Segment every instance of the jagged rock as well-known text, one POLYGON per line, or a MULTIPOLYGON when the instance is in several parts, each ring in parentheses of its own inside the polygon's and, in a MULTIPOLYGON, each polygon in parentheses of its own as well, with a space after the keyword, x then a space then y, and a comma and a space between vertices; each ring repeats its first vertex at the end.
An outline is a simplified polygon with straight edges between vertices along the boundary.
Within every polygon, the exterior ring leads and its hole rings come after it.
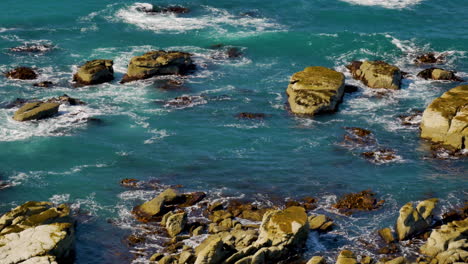
POLYGON ((362 256, 361 259, 360 263, 363 264, 370 264, 374 263, 374 260, 369 256, 362 256))
POLYGON ((168 189, 161 193, 155 198, 141 205, 134 208, 133 212, 140 220, 144 220, 149 217, 150 218, 154 216, 159 216, 164 215, 168 210, 167 205, 173 204, 182 197, 180 195, 175 189, 168 189))
POLYGON ((399 115, 398 118, 401 122, 402 125, 407 126, 419 126, 421 122, 422 118, 422 115, 423 111, 417 110, 412 110, 411 113, 407 114, 399 115))
POLYGON ((431 226, 433 217, 432 213, 439 200, 434 198, 420 202, 415 209, 412 203, 407 203, 400 209, 399 214, 396 225, 396 230, 399 240, 404 240, 410 238, 415 235, 425 230, 431 226))
POLYGON ((312 115, 324 112, 331 112, 336 110, 337 106, 342 99, 345 85, 344 80, 345 78, 343 74, 324 67, 306 67, 303 71, 295 73, 291 78, 286 92, 288 96, 288 101, 292 112, 296 114, 312 115))
POLYGON ((194 254, 192 252, 188 251, 184 251, 180 254, 179 259, 179 264, 190 264, 194 263, 196 259, 194 254))
POLYGON ((229 254, 231 250, 230 250, 228 245, 226 245, 220 237, 211 236, 206 239, 195 249, 195 253, 197 257, 195 263, 196 264, 217 264, 222 262, 229 254))
POLYGON ((464 149, 468 148, 467 140, 468 136, 468 85, 463 85, 454 88, 445 93, 440 97, 434 100, 426 109, 423 114, 421 125, 421 137, 429 139, 435 142, 439 142, 457 149, 464 149))
POLYGON ((430 68, 422 71, 417 75, 418 77, 426 79, 440 80, 457 81, 463 81, 463 80, 456 76, 455 73, 456 72, 444 70, 439 68, 430 68))
POLYGON ((226 209, 229 213, 230 213, 235 217, 237 217, 254 221, 262 221, 264 214, 269 210, 266 208, 259 208, 251 203, 246 203, 236 200, 231 200, 226 209))
POLYGON ((388 244, 393 243, 395 240, 395 238, 391 229, 389 228, 382 228, 384 229, 380 229, 378 232, 382 239, 388 244))
POLYGON ((311 258, 306 264, 326 264, 326 263, 325 259, 321 256, 315 256, 311 258))
POLYGON ((442 226, 440 229, 434 229, 427 241, 428 242, 421 247, 421 252, 436 259, 438 264, 448 264, 458 262, 468 262, 468 218, 460 221, 455 221, 442 226))
POLYGON ((327 217, 324 215, 312 215, 308 217, 309 226, 311 230, 313 230, 321 232, 325 232, 329 231, 332 227, 333 225, 333 221, 332 221, 327 217))
POLYGON ((178 262, 177 258, 175 256, 169 255, 167 255, 163 257, 158 261, 158 264, 177 264, 178 262))
POLYGON ((353 193, 347 194, 340 198, 333 206, 338 209, 343 213, 347 214, 351 214, 355 211, 369 211, 374 210, 380 207, 384 203, 384 199, 379 201, 375 198, 375 193, 369 190, 365 190, 358 193, 353 193))
POLYGON ((444 59, 444 57, 442 56, 437 56, 433 53, 432 52, 428 53, 417 56, 415 60, 413 61, 416 63, 423 64, 427 64, 442 63, 444 59))
POLYGON ((337 258, 336 264, 356 264, 358 263, 356 257, 353 252, 352 252, 348 250, 345 250, 341 251, 337 258))
POLYGON ((376 144, 376 140, 373 134, 370 130, 365 129, 356 127, 345 127, 346 133, 344 136, 344 140, 346 144, 350 143, 350 144, 364 147, 367 146, 376 144))
POLYGON ((12 79, 32 80, 37 78, 37 74, 33 69, 26 67, 18 67, 6 73, 5 76, 12 79))
POLYGON ((349 65, 347 67, 351 73, 354 79, 360 80, 367 86, 371 88, 382 88, 396 90, 400 89, 402 74, 399 68, 382 61, 366 61, 362 62, 358 61, 354 61, 349 65))
POLYGON ((361 156, 374 163, 383 163, 395 160, 397 157, 396 152, 393 150, 384 148, 380 148, 373 151, 369 151, 361 153, 361 156))
POLYGON ((49 224, 55 222, 72 222, 69 216, 70 212, 70 208, 64 204, 54 207, 50 202, 41 202, 29 201, 22 205, 17 207, 0 217, 0 235, 4 235, 15 232, 19 232, 32 227, 45 224, 49 224))
POLYGON ((111 81, 114 79, 113 62, 112 60, 91 60, 93 61, 88 61, 78 69, 77 73, 73 77, 74 81, 81 85, 90 85, 99 84, 111 81))
POLYGON ((27 103, 14 113, 13 119, 17 121, 23 121, 38 120, 48 118, 53 116, 57 114, 60 104, 54 103, 35 102, 31 103, 27 103))
POLYGON ((52 223, 54 224, 42 225, 32 227, 18 233, 11 233, 1 236, 0 237, 0 259, 2 260, 2 264, 14 264, 37 256, 50 255, 54 255, 58 258, 67 258, 71 256, 73 248, 74 235, 73 225, 69 223, 52 223))
POLYGON ((126 178, 120 181, 120 185, 124 186, 125 187, 136 187, 138 184, 139 180, 130 178, 126 178))
POLYGON ((158 261, 164 257, 164 254, 159 252, 154 254, 150 257, 150 259, 148 260, 153 261, 158 261))
POLYGON ((401 257, 398 257, 389 261, 386 261, 385 264, 402 264, 406 263, 406 261, 405 257, 399 256, 401 257))
POLYGON ((184 14, 190 12, 190 9, 185 7, 179 6, 172 6, 162 7, 154 6, 151 4, 143 3, 145 4, 141 4, 137 5, 136 10, 142 12, 144 12, 150 14, 156 14, 160 13, 167 14, 165 13, 180 14, 184 14))
POLYGON ((183 52, 171 51, 168 52, 159 50, 161 51, 153 51, 146 53, 141 56, 137 56, 132 58, 129 64, 127 74, 123 78, 121 82, 123 83, 142 79, 146 79, 158 75, 186 74, 189 71, 194 69, 194 64, 192 63, 191 54, 183 52))
POLYGON ((183 212, 181 213, 173 214, 167 218, 166 227, 166 228, 168 232, 171 237, 174 237, 183 231, 186 225, 187 221, 187 213, 183 212))

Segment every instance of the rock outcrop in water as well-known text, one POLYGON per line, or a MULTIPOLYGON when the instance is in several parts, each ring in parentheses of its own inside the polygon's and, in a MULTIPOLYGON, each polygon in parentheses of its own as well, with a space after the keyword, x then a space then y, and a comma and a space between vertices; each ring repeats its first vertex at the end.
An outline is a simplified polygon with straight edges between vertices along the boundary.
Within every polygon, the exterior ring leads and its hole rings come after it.
POLYGON ((440 229, 436 229, 431 232, 426 244, 421 247, 421 252, 426 255, 430 256, 432 259, 430 263, 444 264, 459 263, 468 263, 468 217, 463 220, 452 222, 442 226, 440 229))
POLYGON ((161 51, 154 51, 148 52, 140 56, 133 57, 129 64, 127 74, 123 78, 121 82, 124 83, 136 80, 145 79, 158 75, 186 74, 187 73, 195 68, 191 58, 191 54, 183 52, 173 51, 168 51, 168 52, 160 50, 161 51))
POLYGON ((42 119, 49 118, 57 114, 60 104, 58 103, 36 102, 30 102, 32 103, 27 103, 23 105, 20 109, 15 112, 13 119, 17 121, 23 121, 38 120, 42 119))
POLYGON ((435 53, 429 52, 431 53, 422 54, 416 57, 417 58, 413 61, 416 63, 421 64, 430 64, 441 63, 444 61, 444 57, 441 55, 437 56, 435 53))
POLYGON ((463 80, 455 75, 455 72, 442 69, 438 68, 430 68, 422 71, 417 74, 418 77, 426 79, 438 80, 455 81, 462 82, 463 80))
POLYGON ((432 225, 433 215, 433 211, 438 203, 438 199, 430 199, 420 202, 415 209, 412 203, 407 203, 401 208, 399 212, 399 216, 396 223, 396 230, 399 240, 404 240, 412 237, 424 231, 432 225))
POLYGON ((358 193, 353 193, 347 194, 340 198, 333 206, 345 214, 351 214, 356 211, 369 211, 374 210, 382 206, 384 200, 379 201, 375 198, 375 194, 369 190, 365 190, 367 191, 362 191, 358 193))
POLYGON ((344 82, 345 78, 343 74, 327 68, 318 66, 313 67, 306 67, 303 71, 295 73, 291 78, 286 92, 288 96, 288 101, 292 112, 296 114, 307 115, 313 115, 325 112, 331 112, 336 110, 337 106, 342 99, 344 92, 345 83, 344 82))
POLYGON ((468 134, 468 85, 463 85, 454 88, 448 91, 438 98, 433 101, 426 109, 423 114, 421 125, 421 137, 450 146, 456 149, 464 149, 468 148, 467 144, 468 134))
POLYGON ((28 202, 7 213, 0 218, 0 259, 2 264, 11 264, 28 263, 32 264, 67 263, 72 261, 74 252, 74 223, 70 217, 70 211, 69 207, 63 204, 55 207, 49 202, 28 202))
POLYGON ((26 67, 18 67, 6 73, 5 76, 11 79, 31 80, 37 78, 37 74, 33 69, 26 67))
POLYGON ((382 61, 366 61, 362 62, 358 61, 354 61, 349 65, 347 67, 351 73, 354 79, 360 80, 367 86, 371 88, 382 88, 396 90, 400 89, 402 74, 399 68, 382 61))
POLYGON ((113 60, 91 60, 93 61, 88 61, 78 69, 77 73, 73 77, 73 81, 74 81, 81 85, 90 85, 99 84, 111 81, 114 79, 113 60))

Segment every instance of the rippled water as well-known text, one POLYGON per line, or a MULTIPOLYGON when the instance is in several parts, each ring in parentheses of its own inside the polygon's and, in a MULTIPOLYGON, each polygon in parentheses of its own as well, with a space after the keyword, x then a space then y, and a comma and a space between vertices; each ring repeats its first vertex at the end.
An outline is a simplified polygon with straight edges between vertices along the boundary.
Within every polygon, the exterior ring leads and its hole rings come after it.
MULTIPOLYGON (((121 179, 157 180, 164 186, 182 184, 186 190, 207 191, 213 200, 237 197, 252 199, 264 204, 305 196, 314 196, 320 199, 319 211, 330 215, 339 224, 333 233, 318 238, 311 235, 309 254, 328 251, 331 257, 339 248, 360 238, 372 241, 375 229, 394 224, 399 209, 404 203, 431 197, 441 197, 442 211, 467 199, 468 177, 466 159, 437 160, 432 158, 428 144, 419 139, 418 127, 401 126, 398 115, 424 109, 431 101, 457 84, 422 80, 414 76, 424 67, 412 64, 416 54, 431 51, 443 54, 447 60, 444 68, 458 71, 459 76, 468 80, 467 11, 466 1, 406 0, 378 1, 369 0, 299 1, 177 1, 193 11, 185 15, 148 15, 137 11, 138 6, 150 4, 127 1, 98 1, 22 3, 8 0, 0 2, 0 72, 18 66, 31 66, 39 71, 39 81, 48 80, 58 84, 52 88, 32 87, 33 81, 17 81, 0 77, 0 106, 20 97, 43 99, 66 94, 87 102, 87 106, 61 106, 59 118, 27 123, 18 123, 10 118, 16 109, 0 109, 0 180, 10 183, 12 187, 0 190, 0 213, 28 200, 46 200, 71 203, 78 213, 77 263, 108 263, 124 260, 128 262, 130 248, 123 242, 125 236, 142 229, 128 214, 133 206, 156 195, 158 190, 128 190, 118 184, 121 179), (346 73, 347 83, 359 86, 359 92, 346 95, 337 113, 310 118, 294 117, 287 112, 285 91, 291 74, 311 65, 327 66, 346 73), (153 79, 122 85, 118 83, 131 57, 154 49, 179 50, 193 53, 198 71, 184 80, 184 89, 169 91, 156 88, 153 79), (399 91, 380 94, 351 79, 343 65, 358 59, 381 59, 396 65, 410 74, 399 91), (360 157, 362 150, 343 146, 344 127, 364 127, 373 131, 380 147, 395 149, 398 159, 392 163, 374 164, 360 157), (349 217, 340 215, 329 206, 341 194, 370 188, 386 201, 382 209, 349 217), (77 66, 88 60, 99 58, 113 59, 116 80, 111 83, 74 89, 70 82, 77 66), (25 44, 53 44, 53 50, 41 53, 13 53, 7 49, 25 44), (209 46, 219 43, 239 48, 244 56, 232 59, 209 46), (161 103, 182 95, 197 96, 194 104, 184 107, 161 103), (265 120, 242 120, 234 116, 241 112, 266 113, 265 120), (86 122, 90 117, 99 118, 101 122, 86 122)), ((157 238, 143 245, 150 252, 158 251, 157 238)), ((160 5, 176 4, 161 0, 160 5)))

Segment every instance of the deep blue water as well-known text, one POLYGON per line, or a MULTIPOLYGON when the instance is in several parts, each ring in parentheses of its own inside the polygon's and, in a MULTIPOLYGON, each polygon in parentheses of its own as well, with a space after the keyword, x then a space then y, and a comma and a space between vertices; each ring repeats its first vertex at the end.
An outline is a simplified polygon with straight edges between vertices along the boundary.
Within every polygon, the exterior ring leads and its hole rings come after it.
MULTIPOLYGON (((0 4, 0 71, 4 72, 17 66, 29 66, 38 70, 40 81, 49 80, 59 84, 51 89, 32 87, 33 81, 17 81, 0 77, 0 105, 18 98, 46 98, 66 94, 87 102, 86 106, 62 107, 60 117, 31 123, 17 123, 10 118, 16 109, 0 109, 0 180, 11 183, 12 187, 0 191, 0 213, 28 200, 47 200, 70 203, 83 214, 79 219, 76 263, 113 263, 124 260, 129 250, 122 241, 126 235, 138 231, 128 212, 135 205, 156 195, 154 190, 128 190, 118 184, 121 179, 157 180, 164 185, 183 184, 186 190, 208 191, 212 197, 243 197, 264 202, 311 196, 320 197, 321 210, 337 220, 338 227, 330 236, 321 238, 322 244, 311 246, 310 254, 317 250, 334 252, 346 242, 361 236, 368 238, 375 229, 394 224, 399 208, 407 202, 432 197, 440 197, 443 210, 467 200, 468 178, 466 159, 442 160, 431 158, 428 144, 419 138, 419 128, 402 126, 396 116, 422 109, 457 83, 425 81, 414 77, 423 67, 412 64, 416 54, 432 51, 445 54, 447 61, 442 67, 457 71, 462 78, 468 80, 468 7, 465 0, 404 0, 380 1, 374 0, 324 1, 159 1, 158 5, 180 4, 193 10, 188 14, 180 16, 143 14, 136 11, 136 1, 19 1, 3 0, 0 4), (296 117, 287 112, 285 91, 290 75, 308 66, 327 66, 346 73, 348 83, 360 86, 358 93, 346 95, 337 113, 310 118, 296 117), (122 85, 118 83, 131 57, 155 49, 179 50, 193 53, 198 70, 184 81, 185 90, 166 91, 156 88, 153 79, 122 85), (381 96, 351 78, 344 67, 350 60, 381 59, 396 65, 413 76, 405 79, 401 90, 381 96), (381 147, 395 149, 399 157, 396 161, 384 164, 371 163, 360 156, 361 150, 341 146, 345 128, 350 126, 372 129, 381 147), (349 218, 335 213, 329 206, 340 194, 370 189, 387 201, 382 209, 349 218), (116 80, 108 84, 79 88, 71 86, 72 73, 85 61, 98 58, 113 59, 116 80), (55 48, 45 53, 31 54, 12 53, 8 49, 27 43, 51 44, 55 48), (174 108, 157 102, 182 95, 201 96, 196 104, 183 108, 174 108), (240 48, 244 56, 231 59, 209 46, 218 43, 240 48), (241 112, 266 113, 265 120, 241 120, 234 116, 241 112), (89 116, 101 119, 99 124, 85 122, 89 116), (339 237, 339 243, 326 242, 339 237)), ((149 253, 158 250, 148 241, 149 253)))

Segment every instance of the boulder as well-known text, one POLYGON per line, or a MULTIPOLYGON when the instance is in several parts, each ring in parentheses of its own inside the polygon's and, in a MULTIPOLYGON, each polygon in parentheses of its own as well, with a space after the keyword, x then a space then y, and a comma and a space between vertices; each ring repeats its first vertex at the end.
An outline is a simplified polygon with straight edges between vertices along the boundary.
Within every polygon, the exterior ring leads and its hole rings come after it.
POLYGON ((291 78, 286 92, 288 96, 288 101, 292 112, 296 114, 307 115, 313 115, 324 112, 331 112, 336 110, 338 104, 341 102, 344 92, 345 83, 344 82, 345 78, 343 74, 328 68, 322 67, 306 67, 303 71, 295 73, 291 78))
POLYGON ((367 86, 371 88, 382 88, 396 90, 400 89, 402 74, 399 68, 382 61, 366 61, 362 62, 358 61, 354 61, 349 65, 347 67, 350 71, 354 79, 360 80, 367 86))
POLYGON ((216 236, 211 236, 206 239, 195 249, 196 253, 196 257, 195 264, 220 264, 228 256, 230 251, 229 246, 225 244, 221 238, 216 236))
POLYGON ((264 208, 259 208, 255 205, 249 202, 245 202, 237 200, 231 200, 226 209, 228 212, 232 214, 232 216, 249 220, 254 221, 262 221, 264 214, 270 209, 264 208))
POLYGON ((434 198, 420 202, 415 209, 412 203, 407 203, 401 208, 399 212, 399 216, 396 223, 396 230, 399 240, 404 240, 412 237, 424 231, 431 226, 433 218, 433 211, 438 203, 438 199, 434 198))
POLYGON ((459 262, 468 262, 468 218, 460 221, 454 221, 443 226, 439 229, 434 229, 431 233, 426 243, 421 248, 422 253, 436 259, 437 263, 444 264, 459 262))
POLYGON ((166 224, 166 228, 168 232, 171 237, 174 237, 181 233, 184 229, 187 223, 187 213, 184 212, 171 215, 167 218, 166 224))
POLYGON ((56 262, 56 258, 53 256, 48 256, 50 255, 46 256, 34 257, 27 260, 19 263, 20 264, 59 264, 56 262))
POLYGON ((178 202, 176 201, 181 199, 181 195, 174 189, 169 188, 165 190, 153 199, 138 206, 133 209, 133 213, 141 220, 149 220, 149 218, 156 216, 161 216, 170 210, 167 206, 178 202))
POLYGON ((325 232, 329 231, 332 227, 334 223, 329 218, 324 215, 312 215, 308 217, 308 220, 310 229, 316 231, 321 232, 325 232))
POLYGON ((463 80, 456 76, 454 72, 453 71, 449 71, 438 68, 430 68, 422 71, 417 75, 418 77, 426 79, 438 80, 457 81, 463 81, 463 80))
POLYGON ((57 114, 60 104, 56 103, 35 102, 27 103, 14 113, 13 119, 17 121, 23 121, 38 120, 48 118, 53 116, 57 114))
POLYGON ((356 264, 358 263, 356 257, 354 253, 348 250, 344 250, 342 251, 341 251, 337 258, 336 264, 356 264))
POLYGON ((321 256, 315 256, 311 258, 306 264, 326 264, 326 263, 325 259, 321 256))
POLYGON ((406 263, 406 261, 405 257, 400 256, 400 257, 395 258, 391 260, 385 262, 385 264, 402 264, 406 263))
POLYGON ((306 212, 303 207, 294 206, 283 210, 270 211, 265 214, 263 218, 259 233, 259 237, 256 243, 259 244, 268 244, 272 246, 277 246, 279 245, 296 248, 300 248, 304 246, 309 232, 309 225, 306 212))
POLYGON ((191 58, 191 54, 183 52, 169 51, 168 52, 160 50, 161 51, 153 51, 146 53, 141 56, 137 56, 132 58, 129 64, 127 74, 123 78, 121 82, 123 83, 142 79, 146 79, 154 76, 161 75, 186 74, 189 71, 194 69, 194 65, 191 58))
POLYGON ((369 211, 374 210, 380 207, 384 203, 384 199, 379 201, 375 198, 375 193, 369 190, 365 190, 357 193, 353 193, 347 194, 340 198, 333 206, 334 207, 340 210, 340 212, 347 214, 351 214, 355 211, 369 211))
POLYGON ((114 79, 113 62, 112 60, 91 60, 93 61, 88 61, 78 69, 77 73, 73 77, 74 81, 81 85, 90 85, 99 84, 111 81, 114 79))
POLYGON ((0 236, 0 259, 2 259, 2 264, 15 264, 38 256, 53 255, 59 259, 68 258, 72 256, 74 236, 73 225, 70 223, 52 223, 54 224, 42 225, 29 228, 18 233, 12 233, 0 236))
POLYGON ((463 85, 454 88, 446 92, 441 97, 437 98, 427 107, 422 116, 421 129, 421 137, 435 142, 439 142, 457 149, 467 149, 468 127, 468 85, 463 85))
POLYGON ((37 78, 37 74, 33 69, 26 67, 18 67, 6 73, 5 76, 12 79, 32 80, 37 78))
POLYGON ((378 233, 383 240, 388 244, 395 242, 395 238, 391 229, 389 228, 383 228, 378 231, 378 233))

